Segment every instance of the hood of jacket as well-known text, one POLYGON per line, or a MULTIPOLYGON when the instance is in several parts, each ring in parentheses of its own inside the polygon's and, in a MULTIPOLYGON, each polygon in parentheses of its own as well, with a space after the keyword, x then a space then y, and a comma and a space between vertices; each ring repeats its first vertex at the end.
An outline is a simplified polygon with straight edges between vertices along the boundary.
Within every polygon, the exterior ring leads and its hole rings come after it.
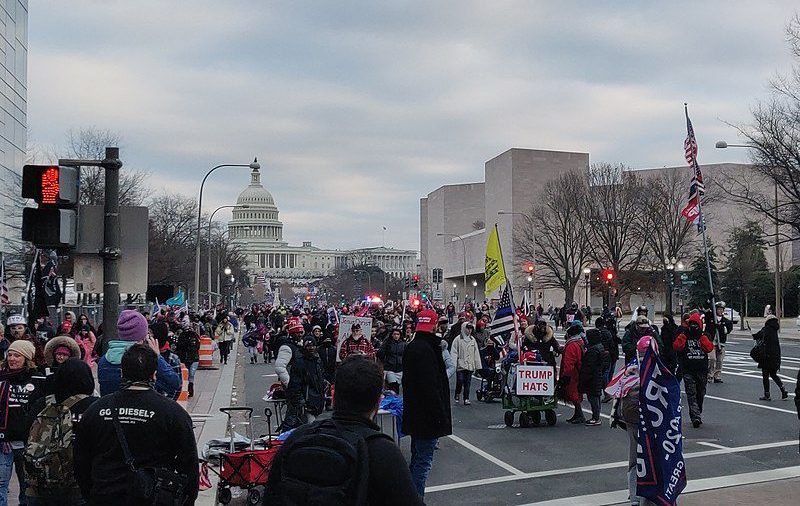
POLYGON ((78 358, 70 358, 62 364, 52 375, 52 387, 56 402, 60 403, 69 397, 78 394, 83 394, 91 396, 94 392, 95 384, 90 367, 84 362, 78 358))
POLYGON ((535 330, 535 325, 530 325, 525 329, 524 333, 527 339, 532 342, 536 342, 538 340, 545 343, 549 342, 554 336, 554 332, 552 328, 548 325, 545 326, 546 330, 544 335, 540 337, 536 335, 535 330))
POLYGON ((110 364, 117 365, 121 364, 121 360, 124 353, 132 346, 137 343, 130 341, 120 341, 114 340, 109 342, 108 346, 108 350, 105 356, 106 359, 110 364))
POLYGON ((46 343, 44 351, 45 359, 48 366, 53 366, 55 359, 55 350, 62 346, 64 346, 70 349, 71 358, 76 358, 80 359, 81 353, 78 343, 71 336, 57 336, 51 339, 46 343))

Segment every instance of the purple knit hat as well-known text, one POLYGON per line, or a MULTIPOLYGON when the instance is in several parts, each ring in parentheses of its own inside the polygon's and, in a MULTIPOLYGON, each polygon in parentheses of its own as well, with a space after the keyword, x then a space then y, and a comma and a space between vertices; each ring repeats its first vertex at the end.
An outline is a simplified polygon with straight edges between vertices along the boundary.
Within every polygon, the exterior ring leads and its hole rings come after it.
POLYGON ((118 340, 123 341, 142 342, 147 335, 148 327, 147 321, 142 314, 135 310, 123 310, 120 314, 117 322, 118 330, 118 340))

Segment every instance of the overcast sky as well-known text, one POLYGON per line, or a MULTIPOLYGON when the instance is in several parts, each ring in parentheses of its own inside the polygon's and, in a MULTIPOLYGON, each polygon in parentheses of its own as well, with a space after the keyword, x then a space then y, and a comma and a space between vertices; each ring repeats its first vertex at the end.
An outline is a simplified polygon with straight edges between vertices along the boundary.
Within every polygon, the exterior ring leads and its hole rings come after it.
MULTIPOLYGON (((685 129, 682 103, 687 100, 698 139, 700 163, 747 160, 744 151, 713 149, 716 139, 735 140, 735 132, 723 122, 746 123, 751 106, 768 95, 768 79, 792 65, 783 28, 793 13, 792 2, 639 2, 407 1, 323 2, 267 1, 32 0, 29 14, 28 111, 30 144, 61 146, 69 129, 90 126, 119 131, 126 168, 150 170, 153 190, 196 194, 204 171, 218 163, 247 163, 258 155, 265 186, 272 192, 281 213, 285 238, 295 245, 306 239, 322 247, 348 248, 381 245, 381 226, 388 226, 386 245, 417 250, 419 243, 419 198, 443 184, 483 180, 483 162, 512 147, 590 152, 591 161, 621 162, 638 168, 682 164, 685 129)), ((221 169, 209 180, 204 195, 205 210, 233 203, 250 178, 244 169, 221 169)))

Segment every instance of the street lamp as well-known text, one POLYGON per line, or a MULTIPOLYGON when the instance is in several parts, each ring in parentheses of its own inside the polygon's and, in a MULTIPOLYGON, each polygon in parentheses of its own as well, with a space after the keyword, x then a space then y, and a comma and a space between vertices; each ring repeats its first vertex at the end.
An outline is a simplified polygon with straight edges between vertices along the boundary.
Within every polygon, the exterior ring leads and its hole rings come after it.
MULTIPOLYGON (((779 229, 778 212, 779 205, 778 198, 778 184, 775 180, 774 191, 775 215, 775 284, 775 314, 779 319, 782 314, 782 295, 780 259, 779 229)), ((716 141, 715 147, 719 149, 725 149, 729 147, 738 148, 756 149, 763 152, 759 146, 747 144, 730 144, 723 140, 716 141)))
POLYGON ((667 279, 667 289, 666 312, 670 314, 672 313, 672 299, 674 283, 674 271, 676 266, 677 260, 675 257, 670 257, 672 258, 665 259, 665 264, 667 279))
POLYGON ((232 271, 229 266, 224 269, 224 274, 227 276, 231 275, 232 271))
MULTIPOLYGON (((510 212, 502 210, 499 210, 497 214, 502 216, 503 215, 517 215, 525 217, 527 219, 532 231, 531 235, 533 239, 533 256, 532 261, 534 265, 532 290, 535 294, 536 286, 536 272, 535 268, 536 264, 536 253, 537 245, 534 232, 535 226, 532 217, 525 213, 519 212, 510 212)), ((536 303, 535 299, 533 302, 536 303)), ((512 226, 513 229, 513 223, 512 226)))
MULTIPOLYGON (((225 205, 219 207, 214 210, 209 218, 208 227, 208 250, 207 273, 208 282, 207 287, 208 305, 211 306, 211 293, 212 289, 211 282, 211 268, 212 264, 211 257, 212 244, 211 231, 214 216, 219 210, 227 208, 235 208, 235 205, 225 205)), ((237 207, 245 208, 249 208, 249 205, 245 204, 237 207)))
POLYGON ((204 185, 208 177, 216 170, 223 167, 247 167, 254 170, 258 170, 260 166, 255 157, 253 162, 249 164, 221 164, 212 168, 207 172, 202 180, 199 192, 197 225, 196 232, 196 248, 195 271, 194 301, 195 309, 199 312, 200 271, 200 237, 201 227, 202 205, 202 201, 204 185))
POLYGON ((457 234, 441 233, 437 233, 437 236, 444 237, 454 237, 460 240, 462 245, 463 251, 463 283, 464 291, 466 294, 467 284, 466 251, 466 247, 463 236, 457 234))
POLYGON ((473 280, 472 284, 473 288, 473 304, 476 300, 477 296, 477 286, 478 284, 476 280, 473 280))
POLYGON ((591 269, 587 267, 583 269, 585 284, 585 298, 586 302, 585 306, 589 308, 589 299, 590 283, 590 279, 591 269))

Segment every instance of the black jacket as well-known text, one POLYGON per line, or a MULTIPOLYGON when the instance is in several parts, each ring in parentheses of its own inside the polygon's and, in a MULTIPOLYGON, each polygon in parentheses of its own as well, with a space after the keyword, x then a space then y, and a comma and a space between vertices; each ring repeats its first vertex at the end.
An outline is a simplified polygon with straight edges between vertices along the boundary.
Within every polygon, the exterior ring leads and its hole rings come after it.
POLYGON ((402 386, 404 397, 402 432, 417 438, 432 439, 452 434, 452 423, 450 405, 450 389, 440 344, 441 340, 431 333, 417 332, 413 340, 407 344, 403 358, 403 371, 402 386))
POLYGON ((332 383, 334 382, 336 365, 336 346, 329 340, 325 341, 317 349, 323 369, 323 372, 326 380, 332 383))
POLYGON ((603 346, 600 331, 597 329, 590 329, 587 333, 587 337, 589 345, 583 354, 581 361, 581 367, 579 372, 578 391, 590 395, 598 395, 605 386, 604 376, 604 372, 609 363, 609 354, 603 346))
POLYGON ((45 377, 36 369, 27 370, 16 374, 9 373, 5 367, 0 373, 3 378, 0 382, 0 389, 7 398, 3 399, 0 414, 0 440, 5 442, 26 441, 30 427, 30 411, 35 401, 46 394, 45 389, 45 377))
POLYGON ((305 402, 306 409, 314 415, 319 415, 324 409, 325 402, 324 389, 324 381, 322 364, 319 357, 316 353, 311 355, 304 350, 296 352, 293 360, 287 392, 287 394, 290 398, 301 399, 305 402))
POLYGON ((764 327, 754 335, 753 333, 753 338, 757 340, 763 340, 764 343, 765 357, 764 361, 757 366, 764 370, 777 372, 780 368, 781 362, 781 351, 778 334, 779 328, 779 319, 773 318, 766 322, 764 327))
MULTIPOLYGON (((368 459, 369 463, 367 501, 367 506, 414 506, 423 504, 412 482, 408 466, 399 448, 390 438, 375 437, 367 440, 368 459)), ((264 499, 264 505, 281 505, 280 497, 270 496, 269 491, 275 491, 280 494, 280 480, 283 463, 283 452, 279 450, 272 462, 264 499)), ((381 430, 376 424, 357 415, 339 412, 334 412, 332 418, 350 430, 363 434, 374 433, 381 430)), ((296 430, 282 446, 288 447, 292 439, 300 436, 307 425, 296 430)), ((314 468, 314 462, 306 464, 308 468, 314 468)), ((304 463, 294 463, 296 467, 304 463)))
POLYGON ((187 366, 199 361, 200 338, 196 332, 192 330, 185 330, 179 334, 176 348, 176 352, 181 362, 187 366))
POLYGON ((661 359, 673 374, 676 372, 678 362, 678 358, 673 346, 674 341, 678 334, 680 328, 673 322, 669 322, 662 325, 661 336, 663 346, 659 350, 661 359))
POLYGON ((377 352, 377 356, 383 364, 384 370, 394 372, 402 372, 403 368, 403 356, 406 346, 406 342, 402 340, 395 341, 391 338, 388 338, 377 352))
POLYGON ((137 467, 165 467, 173 469, 187 476, 186 492, 188 499, 185 504, 193 504, 198 494, 199 474, 197 450, 190 416, 180 405, 150 389, 140 390, 124 389, 105 396, 93 403, 84 413, 76 442, 75 465, 77 478, 85 497, 89 498, 89 505, 128 504, 134 503, 121 501, 125 496, 132 472, 127 465, 112 420, 111 413, 120 411, 119 420, 137 467))

